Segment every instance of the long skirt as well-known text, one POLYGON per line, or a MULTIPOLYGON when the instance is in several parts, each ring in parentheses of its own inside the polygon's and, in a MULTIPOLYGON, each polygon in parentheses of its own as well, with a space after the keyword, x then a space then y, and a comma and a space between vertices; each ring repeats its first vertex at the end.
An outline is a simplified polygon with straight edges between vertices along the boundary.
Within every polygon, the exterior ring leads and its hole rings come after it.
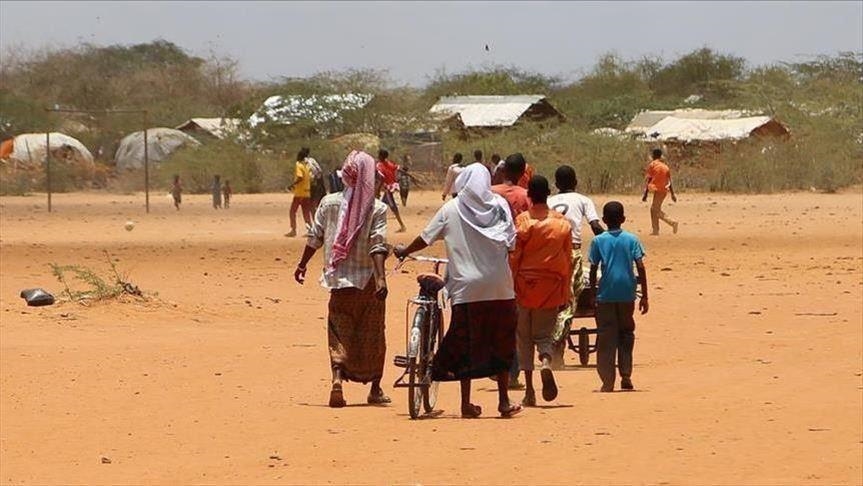
POLYGON ((516 341, 517 311, 515 300, 498 300, 477 302, 453 305, 450 325, 434 359, 433 379, 437 381, 451 381, 472 378, 490 377, 509 370, 514 358, 516 341))
POLYGON ((330 296, 328 322, 328 344, 331 366, 340 369, 342 378, 349 381, 365 383, 382 379, 386 351, 385 336, 385 301, 375 298, 375 283, 371 278, 365 289, 349 288, 332 290, 330 296))

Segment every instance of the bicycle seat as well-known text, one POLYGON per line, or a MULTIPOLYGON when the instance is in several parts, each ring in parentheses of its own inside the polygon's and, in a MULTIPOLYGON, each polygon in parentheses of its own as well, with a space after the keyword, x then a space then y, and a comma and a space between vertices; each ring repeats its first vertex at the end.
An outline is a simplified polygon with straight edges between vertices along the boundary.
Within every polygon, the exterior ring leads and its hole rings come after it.
POLYGON ((425 273, 417 275, 417 281, 422 291, 431 295, 435 295, 442 289, 445 287, 445 281, 441 276, 433 273, 425 273))

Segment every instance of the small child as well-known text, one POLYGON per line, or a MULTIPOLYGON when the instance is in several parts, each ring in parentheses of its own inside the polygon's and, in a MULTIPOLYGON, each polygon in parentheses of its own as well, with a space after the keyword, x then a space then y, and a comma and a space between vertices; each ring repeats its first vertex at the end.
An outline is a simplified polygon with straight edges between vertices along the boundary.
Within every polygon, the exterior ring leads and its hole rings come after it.
POLYGON ((226 209, 230 207, 230 200, 233 192, 229 180, 225 180, 222 190, 223 190, 224 208, 226 209))
POLYGON ((589 279, 591 287, 596 287, 598 265, 603 271, 596 297, 596 319, 598 330, 596 347, 597 351, 597 370, 602 382, 601 392, 613 392, 616 377, 615 358, 618 357, 617 367, 621 378, 621 389, 634 390, 631 378, 633 363, 634 331, 635 327, 634 314, 636 295, 636 280, 633 270, 633 264, 637 268, 638 281, 641 285, 641 297, 638 307, 642 314, 646 314, 649 308, 646 271, 643 262, 644 250, 640 241, 635 235, 620 228, 625 221, 624 208, 620 202, 612 201, 603 206, 603 219, 609 230, 593 238, 589 252, 590 270, 589 279))
POLYGON ((179 175, 174 175, 174 180, 171 192, 176 210, 179 210, 182 199, 182 187, 179 175))

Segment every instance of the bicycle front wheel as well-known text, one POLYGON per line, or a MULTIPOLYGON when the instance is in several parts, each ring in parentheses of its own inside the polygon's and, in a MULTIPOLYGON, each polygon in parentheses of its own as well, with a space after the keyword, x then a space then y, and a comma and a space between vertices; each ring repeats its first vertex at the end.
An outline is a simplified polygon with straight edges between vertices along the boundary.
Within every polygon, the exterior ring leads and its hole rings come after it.
POLYGON ((425 333, 425 345, 423 360, 425 364, 422 374, 423 383, 427 385, 423 389, 423 407, 426 413, 433 412, 437 399, 439 382, 433 380, 433 361, 443 338, 443 333, 442 316, 440 308, 435 307, 432 317, 428 321, 428 327, 425 333))
POLYGON ((408 409, 411 419, 415 419, 419 417, 421 408, 424 400, 423 381, 426 366, 423 359, 423 345, 424 341, 423 328, 427 326, 427 313, 425 307, 419 307, 414 316, 408 337, 408 367, 407 371, 408 375, 408 409))

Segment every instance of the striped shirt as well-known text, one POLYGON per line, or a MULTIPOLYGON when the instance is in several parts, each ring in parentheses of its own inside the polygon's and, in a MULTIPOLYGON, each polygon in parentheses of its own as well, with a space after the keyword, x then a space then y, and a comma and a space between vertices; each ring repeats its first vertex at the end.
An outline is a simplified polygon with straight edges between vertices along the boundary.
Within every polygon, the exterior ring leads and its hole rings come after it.
MULTIPOLYGON (((369 215, 346 259, 337 265, 332 275, 323 274, 320 279, 321 286, 330 289, 355 288, 364 289, 374 272, 371 254, 388 252, 386 244, 386 205, 375 199, 373 209, 369 215)), ((316 249, 324 247, 324 262, 328 262, 337 232, 339 211, 344 198, 343 192, 326 195, 321 201, 315 215, 308 239, 307 245, 316 249)))

